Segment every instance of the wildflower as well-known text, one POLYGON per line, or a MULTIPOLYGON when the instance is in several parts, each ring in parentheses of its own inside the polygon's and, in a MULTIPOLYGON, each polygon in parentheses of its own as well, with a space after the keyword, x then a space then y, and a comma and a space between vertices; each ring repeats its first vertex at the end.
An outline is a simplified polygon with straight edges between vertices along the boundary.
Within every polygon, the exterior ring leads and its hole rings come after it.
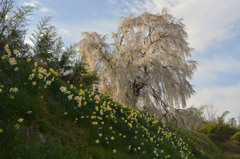
POLYGON ((99 142, 99 140, 96 140, 95 143, 98 144, 99 142))
POLYGON ((10 58, 9 61, 11 65, 16 65, 17 63, 16 59, 13 57, 14 58, 10 58))
POLYGON ((27 111, 27 114, 32 114, 32 111, 27 111))
POLYGON ((9 97, 10 99, 14 99, 14 96, 10 95, 9 97))
POLYGON ((15 68, 14 69, 15 72, 19 70, 19 68, 17 67, 15 68))
POLYGON ((11 90, 16 93, 17 92, 19 91, 18 88, 17 89, 16 87, 11 90))
POLYGON ((101 108, 100 113, 100 115, 103 115, 103 110, 101 108))
POLYGON ((116 153, 116 149, 113 149, 113 153, 116 153))
POLYGON ((69 95, 68 98, 68 100, 71 100, 73 95, 69 95))
POLYGON ((110 139, 113 140, 114 140, 114 137, 112 135, 110 139))
POLYGON ((99 137, 102 137, 102 133, 99 133, 99 137))
POLYGON ((129 145, 128 149, 131 150, 131 145, 129 145))
POLYGON ((66 87, 61 86, 60 89, 63 93, 64 92, 66 91, 66 87))
POLYGON ((14 53, 16 56, 20 56, 20 52, 18 50, 14 50, 14 53))
POLYGON ((52 84, 50 83, 52 82, 48 80, 46 83, 48 85, 52 84))
POLYGON ((45 74, 47 73, 47 70, 45 69, 44 68, 42 72, 45 74))
POLYGON ((2 93, 2 89, 0 89, 0 93, 2 93))
POLYGON ((98 125, 98 122, 92 122, 92 125, 98 125))
POLYGON ((0 133, 4 132, 3 131, 3 129, 0 129, 0 133))
POLYGON ((100 98, 97 94, 94 98, 96 100, 100 100, 100 98))
POLYGON ((19 124, 15 124, 14 126, 17 130, 18 128, 19 130, 20 126, 19 124))
POLYGON ((40 72, 38 75, 39 80, 40 79, 44 78, 43 77, 43 76, 40 72))
POLYGON ((9 51, 9 46, 7 44, 5 47, 6 52, 8 49, 9 51))
POLYGON ((6 55, 2 55, 4 56, 0 57, 4 60, 6 57, 6 55))
POLYGON ((35 80, 33 83, 32 81, 32 85, 35 86, 36 84, 35 80))
POLYGON ((75 96, 74 100, 75 99, 77 101, 81 98, 79 96, 75 96))
POLYGON ((20 123, 22 123, 24 119, 23 118, 19 118, 18 121, 20 123))
POLYGON ((123 135, 123 138, 126 138, 126 135, 123 135))
POLYGON ((31 62, 31 59, 29 58, 28 57, 27 62, 31 62))

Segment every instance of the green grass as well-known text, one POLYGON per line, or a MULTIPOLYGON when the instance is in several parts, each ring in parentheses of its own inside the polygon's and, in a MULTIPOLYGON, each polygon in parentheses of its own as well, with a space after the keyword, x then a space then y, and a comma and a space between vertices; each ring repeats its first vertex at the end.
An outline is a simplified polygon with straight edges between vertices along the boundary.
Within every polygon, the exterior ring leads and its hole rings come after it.
POLYGON ((186 158, 193 159, 198 159, 224 158, 220 151, 205 136, 197 134, 180 129, 175 130, 165 126, 152 115, 144 111, 139 111, 132 108, 115 102, 107 96, 75 86, 58 79, 57 73, 52 70, 45 70, 34 63, 23 60, 19 60, 16 65, 11 65, 7 59, 0 59, 0 87, 1 91, 0 96, 0 128, 2 131, 0 134, 0 158, 39 159, 52 159, 56 158, 61 159, 89 158, 100 159, 111 158, 119 159, 126 158, 130 159, 143 158, 156 158, 163 159, 167 158, 176 159, 186 158), (16 87, 19 91, 15 92, 10 89, 16 87), (46 86, 46 82, 51 80, 51 84, 46 86), (59 90, 65 86, 66 92, 59 90), (18 71, 13 70, 18 67, 18 71), (30 75, 33 77, 29 80, 30 75), (36 81, 36 85, 32 84, 36 81), (22 123, 19 119, 23 119, 22 123), (202 141, 198 141, 200 137, 202 141), (214 155, 210 153, 214 151, 214 155), (38 75, 43 75, 43 78, 38 75), (205 147, 210 147, 210 150, 205 147))

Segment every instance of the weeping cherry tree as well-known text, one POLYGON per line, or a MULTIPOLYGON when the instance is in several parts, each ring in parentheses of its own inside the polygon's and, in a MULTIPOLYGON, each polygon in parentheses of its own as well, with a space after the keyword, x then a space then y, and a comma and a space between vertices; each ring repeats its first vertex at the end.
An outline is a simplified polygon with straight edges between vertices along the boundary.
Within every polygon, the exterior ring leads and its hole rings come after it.
POLYGON ((192 77, 193 73, 196 68, 197 62, 190 59, 193 49, 189 45, 187 41, 188 36, 185 30, 185 27, 181 19, 177 19, 171 15, 164 8, 160 14, 156 14, 144 13, 136 17, 132 15, 128 17, 123 18, 117 32, 112 34, 113 43, 109 45, 106 41, 107 36, 102 36, 95 32, 84 32, 82 40, 78 44, 79 50, 83 58, 88 64, 88 70, 97 70, 100 80, 99 91, 109 95, 117 101, 133 107, 145 107, 149 110, 155 112, 159 109, 161 113, 166 113, 175 108, 186 107, 186 99, 190 97, 194 92, 193 88, 189 81, 192 77))

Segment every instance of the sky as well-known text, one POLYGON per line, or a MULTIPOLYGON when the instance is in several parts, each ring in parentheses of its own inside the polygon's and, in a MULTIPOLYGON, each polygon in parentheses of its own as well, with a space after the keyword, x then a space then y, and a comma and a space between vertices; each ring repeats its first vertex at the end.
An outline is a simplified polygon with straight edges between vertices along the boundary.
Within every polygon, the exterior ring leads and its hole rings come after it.
POLYGON ((225 111, 230 111, 228 118, 240 116, 240 25, 240 0, 149 0, 18 0, 19 5, 30 5, 36 8, 33 13, 29 18, 29 23, 26 42, 31 42, 28 38, 35 29, 41 18, 45 16, 52 16, 53 18, 50 23, 56 27, 59 34, 63 39, 66 46, 76 43, 81 40, 81 32, 88 31, 95 31, 103 35, 108 33, 110 38, 112 32, 116 32, 119 25, 121 17, 125 17, 131 14, 136 16, 144 12, 148 12, 154 14, 161 13, 162 8, 167 8, 170 14, 179 19, 182 18, 188 34, 188 41, 190 46, 194 48, 192 59, 198 61, 198 67, 191 82, 196 92, 187 102, 188 107, 190 106, 213 105, 218 111, 220 116, 225 111))

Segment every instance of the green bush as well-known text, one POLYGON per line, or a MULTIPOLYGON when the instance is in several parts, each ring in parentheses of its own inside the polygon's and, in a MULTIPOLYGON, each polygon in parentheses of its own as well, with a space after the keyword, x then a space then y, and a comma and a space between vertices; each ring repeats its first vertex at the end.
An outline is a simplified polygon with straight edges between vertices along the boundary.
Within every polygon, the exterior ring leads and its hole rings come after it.
POLYGON ((197 129, 201 131, 200 132, 207 134, 213 133, 211 132, 217 127, 217 123, 215 122, 209 122, 205 123, 202 129, 197 129))
POLYGON ((239 131, 236 133, 232 136, 231 135, 230 141, 233 141, 231 142, 236 143, 240 145, 240 131, 239 131))

